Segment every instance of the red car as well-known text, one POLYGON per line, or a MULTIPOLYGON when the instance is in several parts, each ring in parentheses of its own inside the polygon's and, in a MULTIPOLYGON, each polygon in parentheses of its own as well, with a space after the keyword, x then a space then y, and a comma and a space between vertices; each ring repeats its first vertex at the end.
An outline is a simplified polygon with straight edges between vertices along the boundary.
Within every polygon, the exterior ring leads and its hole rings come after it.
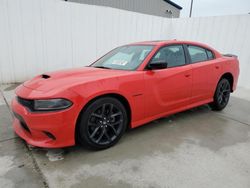
POLYGON ((55 148, 75 145, 76 142, 95 149, 102 149, 107 148, 117 143, 127 128, 134 128, 161 117, 182 111, 208 103, 215 110, 221 110, 227 105, 230 95, 236 88, 239 72, 239 63, 237 57, 232 55, 222 55, 214 49, 206 45, 195 42, 171 40, 172 41, 155 41, 135 43, 119 47, 108 53, 89 66, 43 74, 27 81, 16 89, 16 96, 12 102, 12 108, 15 116, 13 126, 16 133, 30 144, 36 146, 50 148, 55 148))

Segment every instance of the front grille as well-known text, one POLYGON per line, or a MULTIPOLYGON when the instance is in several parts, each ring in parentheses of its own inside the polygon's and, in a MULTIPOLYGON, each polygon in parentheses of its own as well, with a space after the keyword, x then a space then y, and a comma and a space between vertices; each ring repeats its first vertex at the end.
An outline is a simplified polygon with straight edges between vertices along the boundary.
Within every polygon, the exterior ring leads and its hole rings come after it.
POLYGON ((27 132, 31 133, 30 129, 29 128, 22 117, 23 116, 21 116, 18 114, 14 112, 13 112, 15 117, 19 120, 20 124, 24 130, 25 129, 27 132))
POLYGON ((22 105, 26 107, 30 110, 34 109, 33 108, 33 102, 34 104, 33 100, 25 99, 17 96, 17 101, 22 105))

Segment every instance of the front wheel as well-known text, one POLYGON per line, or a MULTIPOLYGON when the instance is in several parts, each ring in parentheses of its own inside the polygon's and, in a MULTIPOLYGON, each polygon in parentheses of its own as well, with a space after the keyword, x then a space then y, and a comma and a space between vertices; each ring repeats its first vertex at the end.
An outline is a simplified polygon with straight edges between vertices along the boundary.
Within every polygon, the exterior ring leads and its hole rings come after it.
POLYGON ((85 145, 93 149, 105 149, 110 147, 117 143, 122 136, 126 128, 128 121, 127 114, 126 110, 123 105, 120 101, 114 98, 108 97, 103 97, 105 98, 100 98, 91 103, 82 113, 80 118, 79 127, 78 131, 79 131, 78 141, 83 145, 85 145))
POLYGON ((217 86, 214 96, 214 100, 210 105, 213 110, 219 111, 223 109, 227 106, 230 97, 231 87, 229 81, 226 79, 224 78, 220 80, 217 86))

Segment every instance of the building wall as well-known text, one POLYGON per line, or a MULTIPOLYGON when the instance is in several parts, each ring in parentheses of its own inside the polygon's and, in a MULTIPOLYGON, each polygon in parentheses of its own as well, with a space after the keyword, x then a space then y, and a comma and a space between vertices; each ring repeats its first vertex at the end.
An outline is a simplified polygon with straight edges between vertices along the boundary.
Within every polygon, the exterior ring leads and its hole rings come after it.
POLYGON ((70 2, 74 2, 87 4, 94 5, 106 6, 132 11, 147 14, 172 18, 173 17, 177 18, 180 14, 180 10, 164 1, 165 0, 67 0, 70 2), (166 10, 171 10, 172 14, 166 12, 166 10))
POLYGON ((152 16, 133 12, 99 6, 85 5, 55 0, 0 0, 0 83, 21 82, 31 78, 36 75, 44 72, 74 67, 86 66, 102 55, 117 46, 132 42, 150 40, 174 39, 199 41, 209 44, 223 53, 232 53, 239 56, 241 72, 239 81, 239 85, 246 88, 250 88, 250 55, 249 51, 250 47, 250 15, 227 16, 219 17, 167 19, 169 18, 152 16))

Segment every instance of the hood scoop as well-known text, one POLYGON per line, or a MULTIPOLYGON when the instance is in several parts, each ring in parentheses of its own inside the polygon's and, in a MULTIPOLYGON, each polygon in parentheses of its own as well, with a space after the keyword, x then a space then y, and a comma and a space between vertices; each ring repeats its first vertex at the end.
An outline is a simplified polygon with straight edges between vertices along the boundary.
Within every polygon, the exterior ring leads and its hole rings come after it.
POLYGON ((41 78, 46 79, 50 78, 50 76, 45 74, 43 74, 42 73, 41 78))

